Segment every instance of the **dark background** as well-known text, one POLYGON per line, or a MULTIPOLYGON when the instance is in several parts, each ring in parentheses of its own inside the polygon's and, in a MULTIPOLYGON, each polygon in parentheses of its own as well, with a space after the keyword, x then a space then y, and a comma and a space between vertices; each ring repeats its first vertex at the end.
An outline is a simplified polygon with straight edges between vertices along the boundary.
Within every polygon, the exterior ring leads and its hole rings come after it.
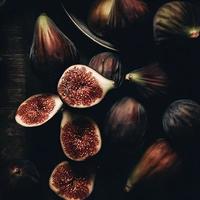
MULTIPOLYGON (((152 24, 153 16, 160 5, 167 1, 156 0, 148 2, 150 9, 147 19, 144 20, 144 26, 128 37, 121 37, 120 46, 121 50, 120 55, 124 63, 124 74, 135 67, 142 66, 155 62, 160 62, 163 68, 167 72, 170 82, 166 94, 154 96, 147 99, 138 93, 135 87, 124 83, 119 89, 111 91, 101 103, 93 108, 80 111, 85 114, 89 115, 96 120, 102 131, 105 121, 105 115, 113 103, 125 96, 131 96, 135 98, 143 104, 147 111, 149 121, 147 133, 144 139, 144 145, 138 151, 134 152, 131 159, 128 155, 118 152, 110 160, 109 153, 109 149, 105 140, 102 150, 97 157, 85 163, 85 165, 94 165, 97 169, 97 176, 94 191, 88 199, 118 199, 160 199, 164 200, 173 199, 200 199, 199 163, 198 152, 192 152, 184 162, 183 166, 175 174, 167 176, 161 180, 157 179, 146 182, 139 185, 129 194, 125 194, 122 189, 130 169, 135 164, 142 154, 147 146, 151 144, 156 138, 165 137, 162 128, 161 120, 166 107, 174 100, 185 98, 189 98, 200 103, 199 98, 199 71, 200 63, 199 58, 200 46, 199 39, 194 41, 184 40, 180 40, 170 43, 166 47, 159 48, 153 43, 152 24)), ((59 139, 59 129, 61 117, 61 112, 46 124, 40 127, 30 129, 26 129, 19 126, 14 122, 14 116, 17 106, 27 97, 34 94, 49 91, 49 88, 42 87, 41 80, 37 78, 31 70, 29 58, 29 52, 32 41, 35 20, 42 12, 46 12, 49 17, 53 19, 59 28, 74 42, 80 53, 81 58, 80 63, 87 64, 91 57, 98 53, 107 50, 92 42, 85 36, 69 21, 62 8, 59 1, 39 1, 7 0, 4 6, 0 7, 0 80, 1 84, 0 91, 0 138, 1 152, 0 156, 1 160, 26 159, 33 161, 37 167, 41 177, 40 188, 31 194, 30 198, 47 200, 59 199, 48 187, 48 179, 53 168, 61 161, 66 160, 61 149, 59 139)), ((93 1, 87 0, 83 1, 77 0, 66 0, 64 4, 76 14, 77 11, 80 16, 84 16, 88 8, 88 4, 93 1)))

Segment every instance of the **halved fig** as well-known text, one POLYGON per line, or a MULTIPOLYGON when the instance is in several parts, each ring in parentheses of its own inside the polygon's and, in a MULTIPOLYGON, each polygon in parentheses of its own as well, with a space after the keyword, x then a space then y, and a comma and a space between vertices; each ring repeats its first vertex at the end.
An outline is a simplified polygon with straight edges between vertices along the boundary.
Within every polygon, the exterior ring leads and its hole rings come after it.
POLYGON ((66 200, 81 200, 85 199, 92 193, 94 185, 95 178, 94 174, 90 173, 84 169, 78 170, 78 171, 66 161, 62 162, 56 166, 51 175, 49 181, 49 187, 60 197, 66 200))
POLYGON ((77 161, 82 161, 87 159, 97 154, 101 148, 101 138, 100 131, 96 123, 91 119, 87 117, 80 115, 72 114, 67 111, 63 111, 63 117, 61 123, 61 128, 60 137, 61 145, 65 155, 72 160, 77 161))
POLYGON ((62 106, 63 104, 59 96, 51 94, 37 94, 32 96, 27 99, 18 107, 15 118, 16 122, 21 125, 25 127, 34 127, 39 126, 45 123, 55 115, 59 110, 62 106))
POLYGON ((72 107, 83 108, 85 108, 93 106, 99 103, 104 97, 109 90, 114 88, 115 86, 115 82, 107 79, 98 73, 94 70, 87 66, 78 64, 80 65, 73 65, 67 69, 65 71, 61 77, 58 83, 58 88, 57 86, 58 93, 63 101, 67 104, 72 107))

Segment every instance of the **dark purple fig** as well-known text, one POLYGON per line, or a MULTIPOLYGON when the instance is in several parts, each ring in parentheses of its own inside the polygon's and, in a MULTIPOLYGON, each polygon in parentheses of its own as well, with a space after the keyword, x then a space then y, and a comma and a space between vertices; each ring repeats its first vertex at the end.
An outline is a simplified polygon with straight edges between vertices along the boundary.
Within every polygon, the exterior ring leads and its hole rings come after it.
POLYGON ((2 194, 5 199, 11 199, 15 198, 20 199, 34 199, 31 197, 35 196, 34 192, 38 192, 40 184, 40 176, 38 171, 34 164, 31 161, 27 160, 13 160, 15 161, 10 161, 7 163, 1 163, 0 170, 0 182, 2 194), (31 196, 29 195, 32 194, 31 196))
POLYGON ((181 144, 179 145, 184 145, 192 143, 194 144, 195 141, 199 141, 199 135, 198 137, 200 130, 200 105, 193 101, 189 99, 182 99, 180 100, 174 101, 166 110, 162 120, 163 124, 164 131, 166 132, 171 140, 172 143, 176 145, 181 144))
POLYGON ((100 131, 96 123, 91 119, 87 117, 70 113, 68 111, 64 111, 62 120, 61 124, 61 128, 60 137, 61 145, 65 155, 69 158, 75 161, 82 161, 87 159, 97 154, 101 148, 101 138, 100 131))
POLYGON ((21 125, 27 127, 34 127, 39 126, 45 123, 49 120, 59 111, 63 104, 59 97, 59 96, 51 94, 39 94, 31 96, 27 99, 18 107, 15 118, 16 122, 21 125))
POLYGON ((105 129, 105 133, 113 144, 117 144, 117 146, 123 146, 126 148, 130 149, 134 149, 139 146, 144 135, 146 130, 147 122, 147 117, 146 112, 143 106, 138 102, 134 99, 129 97, 124 97, 124 98, 117 102, 113 105, 108 113, 106 121, 105 129))
POLYGON ((131 25, 135 22, 142 16, 144 16, 147 11, 147 7, 145 3, 141 0, 96 0, 93 5, 90 11, 88 18, 88 24, 91 30, 97 35, 101 37, 106 37, 111 35, 111 33, 115 33, 116 35, 117 30, 120 30, 127 27, 131 25))
POLYGON ((107 79, 89 67, 82 65, 78 64, 80 65, 74 65, 65 70, 58 83, 57 89, 58 93, 63 101, 64 102, 68 105, 72 107, 81 108, 85 108, 93 106, 97 104, 103 99, 107 92, 115 87, 115 82, 107 79))
POLYGON ((135 185, 141 181, 154 176, 159 175, 171 169, 176 164, 178 160, 178 156, 177 155, 173 150, 168 143, 168 142, 163 139, 159 139, 152 145, 148 148, 137 165, 134 168, 127 180, 125 188, 125 191, 128 192, 132 189, 133 189, 135 185))
POLYGON ((49 17, 45 14, 41 14, 36 21, 34 33, 33 40, 30 52, 30 57, 33 69, 39 77, 48 81, 47 86, 50 82, 56 84, 59 78, 66 68, 75 63, 79 61, 77 50, 75 46, 71 40, 65 35, 61 31, 49 17))
POLYGON ((161 69, 157 63, 151 65, 149 65, 132 71, 127 74, 126 73, 125 79, 137 85, 139 90, 139 91, 142 95, 147 97, 153 95, 157 93, 161 93, 166 89, 167 85, 167 76, 163 70, 161 69))
POLYGON ((165 4, 158 10, 154 18, 154 35, 155 41, 159 44, 166 41, 179 38, 187 39, 191 38, 192 39, 199 38, 200 32, 200 7, 196 4, 184 1, 173 1, 165 4))
POLYGON ((77 173, 77 169, 76 169, 66 161, 64 161, 57 165, 53 171, 50 177, 49 181, 49 185, 52 190, 53 191, 60 197, 66 200, 83 200, 87 198, 92 193, 94 185, 95 178, 94 174, 90 173, 82 167, 77 173))
POLYGON ((103 76, 108 79, 115 81, 115 82, 117 85, 121 85, 122 79, 122 64, 117 54, 115 54, 111 52, 104 52, 96 55, 91 59, 88 66, 95 70, 103 76))

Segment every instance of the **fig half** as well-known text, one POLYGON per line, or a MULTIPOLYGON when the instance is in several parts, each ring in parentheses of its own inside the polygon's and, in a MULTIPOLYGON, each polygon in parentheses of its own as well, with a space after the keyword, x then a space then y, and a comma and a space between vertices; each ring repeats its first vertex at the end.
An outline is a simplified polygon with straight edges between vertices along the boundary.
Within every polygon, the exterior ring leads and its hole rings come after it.
POLYGON ((64 111, 62 120, 61 124, 61 128, 60 137, 61 145, 65 155, 72 160, 77 161, 82 161, 97 154, 101 148, 101 138, 100 131, 97 125, 92 119, 88 118, 87 117, 69 113, 68 111, 64 111))
POLYGON ((18 107, 15 118, 16 122, 21 125, 25 127, 34 127, 39 126, 45 123, 55 115, 59 110, 62 106, 63 104, 59 96, 51 94, 37 94, 32 96, 27 99, 18 107))
POLYGON ((51 175, 49 181, 49 185, 52 190, 53 191, 60 197, 66 200, 82 200, 86 198, 92 193, 94 184, 95 178, 94 174, 88 172, 82 168, 80 173, 80 169, 79 172, 70 165, 67 161, 62 162, 56 166, 51 175))
POLYGON ((72 107, 83 108, 85 108, 93 106, 99 103, 104 97, 109 90, 114 88, 115 86, 115 82, 107 79, 98 73, 94 70, 87 66, 78 64, 80 65, 74 65, 65 70, 58 83, 57 89, 58 93, 63 101, 67 104, 72 107))

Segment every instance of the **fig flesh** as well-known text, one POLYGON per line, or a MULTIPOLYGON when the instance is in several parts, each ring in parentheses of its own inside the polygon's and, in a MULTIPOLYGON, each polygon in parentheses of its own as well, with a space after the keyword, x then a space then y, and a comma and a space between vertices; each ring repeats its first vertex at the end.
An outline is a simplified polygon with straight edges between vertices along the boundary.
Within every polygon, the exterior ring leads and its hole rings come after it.
POLYGON ((53 171, 50 177, 49 181, 49 185, 52 191, 53 191, 60 197, 66 200, 81 200, 85 199, 92 193, 94 185, 95 178, 94 174, 88 172, 82 168, 81 173, 77 173, 77 170, 72 167, 67 161, 64 161, 57 165, 53 171))
POLYGON ((91 59, 88 66, 95 70, 103 76, 108 79, 115 81, 116 85, 121 85, 122 81, 122 63, 117 55, 111 52, 104 52, 96 55, 91 59))
POLYGON ((44 12, 37 19, 34 32, 33 40, 30 52, 30 58, 33 70, 41 79, 47 81, 46 86, 47 84, 49 88, 49 84, 54 85, 56 84, 59 78, 67 67, 78 62, 79 58, 77 50, 74 44, 56 25, 44 12))
POLYGON ((82 161, 91 157, 97 154, 101 148, 101 138, 100 131, 96 123, 92 120, 91 119, 84 116, 69 113, 68 111, 64 111, 62 120, 61 124, 61 128, 60 137, 61 145, 65 155, 72 160, 77 161, 82 161))
POLYGON ((16 122, 21 125, 25 127, 34 127, 39 126, 45 123, 53 117, 59 110, 62 106, 63 104, 59 97, 59 96, 51 94, 37 94, 32 96, 27 99, 18 107, 15 118, 16 122))
POLYGON ((103 99, 107 92, 115 87, 115 82, 111 80, 109 80, 105 78, 94 70, 87 66, 83 65, 74 65, 65 70, 58 83, 57 89, 58 93, 63 101, 64 102, 68 105, 72 107, 81 108, 85 108, 93 106, 97 104, 103 99))
POLYGON ((146 178, 154 176, 165 172, 172 168, 177 162, 178 160, 178 156, 175 151, 171 148, 167 141, 163 139, 158 139, 153 145, 148 148, 144 154, 139 162, 133 170, 129 177, 128 176, 127 182, 125 187, 125 191, 128 192, 139 182, 145 179, 146 178))

